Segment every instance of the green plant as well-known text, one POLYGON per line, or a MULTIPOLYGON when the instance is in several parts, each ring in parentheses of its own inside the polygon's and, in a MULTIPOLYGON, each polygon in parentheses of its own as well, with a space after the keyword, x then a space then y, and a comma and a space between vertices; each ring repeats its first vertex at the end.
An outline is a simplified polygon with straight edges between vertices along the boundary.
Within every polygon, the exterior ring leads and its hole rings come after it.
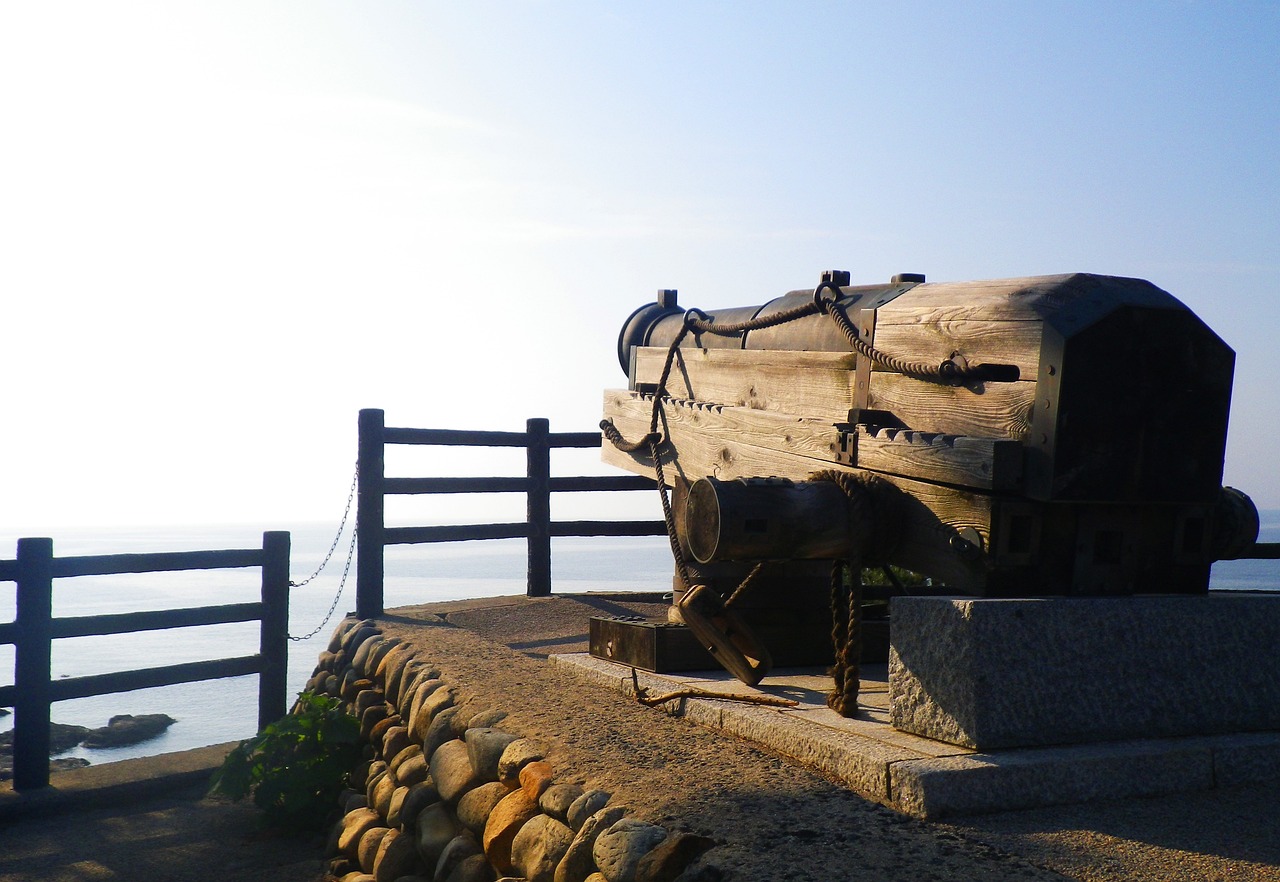
POLYGON ((252 793, 254 801, 264 812, 264 823, 273 827, 294 830, 318 830, 335 804, 347 776, 359 760, 359 722, 343 709, 338 699, 306 692, 299 696, 292 712, 233 749, 211 782, 210 793, 224 795, 237 801, 252 793))

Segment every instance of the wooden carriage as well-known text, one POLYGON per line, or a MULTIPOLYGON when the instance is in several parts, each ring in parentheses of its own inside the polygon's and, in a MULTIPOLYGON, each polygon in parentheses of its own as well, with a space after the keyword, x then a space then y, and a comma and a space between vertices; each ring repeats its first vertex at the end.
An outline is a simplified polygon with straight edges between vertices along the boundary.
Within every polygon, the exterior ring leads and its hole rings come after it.
MULTIPOLYGON (((629 377, 628 389, 605 392, 604 416, 623 436, 635 439, 646 434, 657 396, 665 479, 681 489, 698 481, 778 478, 801 484, 819 470, 876 475, 900 492, 903 507, 890 562, 926 574, 955 591, 986 596, 1205 592, 1211 563, 1256 539, 1256 513, 1246 496, 1221 487, 1234 354, 1201 320, 1170 294, 1143 280, 1081 274, 956 283, 929 283, 919 276, 897 276, 887 285, 849 286, 847 274, 828 274, 818 292, 829 307, 765 328, 768 319, 814 302, 814 290, 794 291, 760 306, 694 313, 713 326, 749 322, 756 327, 726 336, 689 330, 680 341, 665 389, 658 388, 670 346, 686 323, 672 290, 632 314, 619 337, 619 357, 629 377), (857 351, 828 312, 839 310, 871 351, 900 361, 951 366, 951 380, 903 373, 857 351)), ((780 504, 773 500, 716 507, 719 530, 758 537, 759 554, 734 552, 740 558, 815 557, 786 552, 784 535, 796 533, 795 512, 780 504)), ((656 474, 647 447, 629 453, 605 441, 604 460, 639 474, 656 474)))

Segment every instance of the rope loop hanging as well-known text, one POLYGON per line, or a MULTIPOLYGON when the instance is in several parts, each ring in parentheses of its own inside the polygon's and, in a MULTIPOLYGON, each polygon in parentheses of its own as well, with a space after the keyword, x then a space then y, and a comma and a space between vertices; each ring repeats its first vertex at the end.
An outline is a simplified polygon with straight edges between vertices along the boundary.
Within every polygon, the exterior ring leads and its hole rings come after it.
POLYGON ((872 475, 828 470, 812 474, 809 480, 834 482, 846 496, 849 506, 848 556, 833 563, 830 587, 834 664, 830 672, 834 682, 827 699, 828 706, 844 717, 856 716, 862 648, 862 568, 881 564, 893 554, 900 514, 892 502, 894 496, 887 481, 872 475))

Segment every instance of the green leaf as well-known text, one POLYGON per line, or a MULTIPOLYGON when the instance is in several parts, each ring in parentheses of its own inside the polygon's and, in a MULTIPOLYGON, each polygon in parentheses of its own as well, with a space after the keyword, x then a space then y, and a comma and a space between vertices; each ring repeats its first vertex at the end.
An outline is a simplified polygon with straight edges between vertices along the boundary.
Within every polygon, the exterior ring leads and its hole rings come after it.
POLYGON ((343 710, 339 699, 303 692, 291 714, 268 725, 255 737, 243 742, 230 753, 211 783, 210 791, 238 800, 252 792, 256 805, 263 809, 265 824, 273 827, 300 830, 318 828, 332 808, 359 756, 359 721, 343 710))

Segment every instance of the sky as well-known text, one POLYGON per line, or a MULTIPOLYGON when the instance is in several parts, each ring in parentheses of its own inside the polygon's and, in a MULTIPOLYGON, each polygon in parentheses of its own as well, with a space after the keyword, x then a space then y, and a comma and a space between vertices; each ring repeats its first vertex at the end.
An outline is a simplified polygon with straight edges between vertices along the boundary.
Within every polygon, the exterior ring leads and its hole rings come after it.
MULTIPOLYGON (((1145 278, 1181 299, 1238 352, 1225 480, 1266 508, 1280 508, 1280 478, 1271 441, 1280 416, 1274 373, 1280 310, 1280 4, 1235 2, 537 2, 56 2, 0 1, 0 284, 4 429, 0 436, 0 526, 6 535, 44 535, 74 525, 242 523, 274 529, 340 518, 354 466, 358 409, 383 407, 389 425, 520 430, 528 417, 549 417, 553 431, 593 430, 604 389, 626 386, 614 353, 620 324, 660 288, 678 288, 682 304, 721 307, 762 303, 839 267, 866 284, 906 271, 956 281, 1082 271, 1145 278)), ((387 468, 398 474, 494 473, 445 451, 419 451, 387 468)))

